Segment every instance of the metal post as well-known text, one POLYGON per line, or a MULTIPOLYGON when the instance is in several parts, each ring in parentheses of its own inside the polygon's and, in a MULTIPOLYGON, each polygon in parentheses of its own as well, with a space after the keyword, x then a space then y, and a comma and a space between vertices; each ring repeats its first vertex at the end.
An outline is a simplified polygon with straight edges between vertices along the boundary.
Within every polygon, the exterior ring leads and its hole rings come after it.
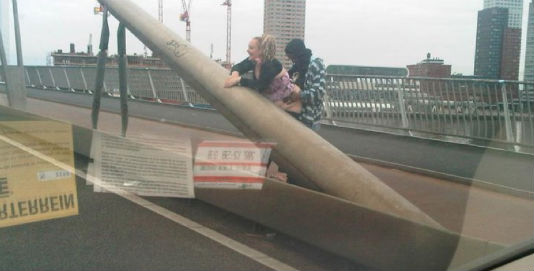
POLYGON ((128 96, 130 99, 135 100, 136 98, 132 93, 130 87, 128 86, 127 90, 128 96))
POLYGON ((49 73, 52 81, 53 87, 57 90, 58 88, 55 82, 55 79, 51 70, 51 68, 48 68, 49 73))
POLYGON ((341 77, 340 79, 340 83, 339 100, 338 102, 339 106, 339 113, 338 117, 341 121, 342 120, 347 117, 346 116, 345 98, 346 86, 346 82, 345 77, 341 77))
POLYGON ((66 71, 66 67, 64 67, 63 70, 66 80, 68 89, 72 92, 74 92, 74 90, 71 86, 70 81, 68 75, 66 71))
POLYGON ((431 109, 429 112, 429 104, 430 106, 428 87, 428 79, 421 79, 419 80, 420 84, 420 93, 422 98, 421 103, 422 101, 422 115, 421 119, 422 123, 422 131, 426 131, 426 132, 430 131, 429 126, 430 125, 431 125, 430 115, 431 109))
POLYGON ((80 72, 82 79, 84 87, 84 90, 88 91, 88 85, 83 71, 83 67, 80 67, 80 72))
POLYGON ((469 99, 468 94, 466 94, 464 95, 462 91, 462 86, 461 82, 460 82, 458 87, 462 101, 462 110, 461 115, 463 118, 463 135, 467 137, 471 136, 469 128, 467 124, 468 120, 465 113, 463 108, 466 107, 467 113, 468 115, 469 113, 469 99))
POLYGON ((507 94, 506 83, 500 79, 499 83, 501 83, 501 90, 503 106, 503 111, 505 124, 506 140, 509 142, 514 142, 514 138, 513 134, 512 129, 510 114, 508 106, 508 99, 507 94))
MULTIPOLYGON (((508 97, 510 102, 511 111, 510 114, 510 118, 511 122, 515 123, 517 121, 516 106, 514 103, 514 96, 518 97, 519 93, 516 92, 518 91, 519 87, 516 83, 512 82, 508 83, 508 88, 510 96, 508 97)), ((512 134, 514 138, 514 142, 517 143, 521 143, 517 140, 518 138, 518 133, 521 132, 517 130, 514 132, 513 128, 512 130, 512 134)), ((512 127, 516 126, 512 124, 511 127, 512 127)))
POLYGON ((119 21, 125 24, 132 33, 163 59, 200 94, 248 138, 256 141, 271 140, 277 143, 272 154, 273 160, 282 165, 294 181, 301 184, 316 187, 328 194, 360 204, 374 210, 394 215, 433 227, 443 229, 439 224, 364 168, 310 129, 257 93, 243 87, 224 88, 223 83, 228 74, 227 70, 210 59, 158 21, 145 11, 128 0, 100 0, 119 21))
POLYGON ((327 91, 324 96, 324 107, 326 115, 326 118, 330 123, 335 125, 335 123, 333 119, 333 116, 330 101, 330 97, 328 91, 327 91))
POLYGON ((185 84, 182 78, 181 77, 179 78, 181 83, 183 95, 184 95, 185 102, 186 102, 190 105, 188 106, 193 106, 188 96, 186 89, 185 84))
MULTIPOLYGON (((361 103, 362 107, 362 113, 363 119, 362 117, 361 122, 368 124, 373 123, 368 120, 368 119, 372 119, 372 112, 368 111, 370 97, 369 99, 369 88, 370 90, 369 83, 369 78, 361 78, 362 82, 362 88, 360 92, 361 93, 360 98, 361 103)), ((346 89, 342 89, 342 93, 346 92, 346 89)))
POLYGON ((409 124, 406 112, 405 105, 403 89, 400 86, 398 89, 397 87, 398 100, 399 106, 402 122, 402 128, 409 128, 409 124))
POLYGON ((413 83, 418 87, 414 93, 415 98, 414 105, 415 112, 414 113, 414 127, 415 129, 419 129, 420 131, 424 131, 424 124, 423 116, 424 106, 425 105, 421 106, 421 103, 423 95, 421 91, 423 85, 420 79, 413 79, 413 83))
POLYGON ((117 38, 119 61, 119 91, 120 95, 121 117, 121 135, 125 138, 128 124, 128 116, 127 93, 127 65, 126 48, 125 27, 123 23, 120 23, 117 32, 117 38))
POLYGON ((437 102, 438 100, 438 95, 436 92, 436 79, 432 79, 432 80, 428 82, 430 96, 431 95, 433 96, 429 98, 430 115, 431 117, 431 122, 430 131, 434 132, 438 131, 437 132, 441 131, 441 123, 439 114, 439 110, 437 102), (435 125, 438 127, 434 128, 434 126, 435 125))
POLYGON ((37 74, 40 86, 41 87, 44 89, 46 89, 46 86, 44 86, 40 73, 37 67, 36 66, 35 70, 37 74))
MULTIPOLYGON (((356 102, 355 105, 355 118, 353 121, 357 122, 361 122, 365 123, 366 121, 365 114, 365 110, 363 106, 364 100, 362 96, 365 91, 365 78, 356 77, 356 89, 354 97, 356 102)), ((343 109, 338 102, 337 105, 338 119, 343 113, 343 109)), ((336 99, 339 101, 343 99, 343 89, 339 87, 338 91, 338 95, 339 99, 336 99)), ((339 79, 340 84, 345 82, 344 76, 339 79)))
POLYGON ((17 66, 22 67, 23 67, 23 62, 21 44, 20 28, 19 24, 18 15, 18 9, 17 0, 12 0, 13 10, 14 25, 15 31, 16 51, 17 55, 17 66))
POLYGON ((475 136, 485 138, 485 123, 483 119, 484 117, 484 108, 483 103, 484 105, 483 96, 482 83, 478 83, 478 84, 474 82, 474 83, 471 84, 473 89, 474 101, 475 113, 477 124, 477 130, 478 134, 475 136))
MULTIPOLYGON (((13 70, 13 74, 7 74, 13 80, 10 80, 10 93, 7 95, 11 95, 11 106, 20 109, 25 109, 26 105, 26 96, 27 96, 24 79, 24 70, 22 54, 19 22, 18 15, 18 6, 16 0, 12 0, 15 37, 17 57, 17 68, 13 70)), ((7 72, 11 73, 11 71, 7 72)))
MULTIPOLYGON (((488 110, 489 116, 486 117, 486 126, 488 131, 486 134, 486 138, 490 139, 494 137, 495 133, 494 116, 493 104, 494 105, 492 98, 492 94, 489 83, 485 83, 485 88, 486 94, 488 99, 487 102, 489 106, 488 110)), ((497 102, 494 103, 497 104, 497 102)))
POLYGON ((28 71, 25 67, 24 71, 25 73, 25 77, 27 81, 26 80, 27 84, 27 85, 31 85, 31 82, 28 71))
POLYGON ((396 90, 397 87, 400 86, 400 81, 404 79, 398 78, 394 78, 396 79, 392 79, 391 85, 388 89, 389 91, 389 95, 388 99, 391 104, 392 114, 393 119, 395 124, 399 123, 400 121, 400 127, 402 127, 402 116, 400 110, 400 109, 395 102, 398 101, 398 94, 396 90))
POLYGON ((332 76, 328 76, 327 81, 328 82, 329 82, 327 91, 327 95, 325 95, 325 99, 324 100, 326 104, 325 107, 326 113, 326 117, 330 122, 332 124, 336 125, 336 123, 334 120, 334 113, 331 107, 335 107, 336 106, 332 103, 336 100, 337 86, 334 82, 334 77, 332 76))
POLYGON ((382 117, 380 111, 380 107, 377 107, 377 100, 376 95, 377 91, 378 91, 376 86, 378 82, 377 78, 369 78, 370 83, 370 87, 368 90, 370 103, 371 107, 370 109, 370 113, 372 117, 372 124, 375 125, 380 125, 382 120, 382 117))
POLYGON ((385 117, 385 126, 394 126, 395 123, 393 119, 394 116, 391 113, 391 104, 390 104, 388 99, 389 91, 389 87, 392 83, 392 79, 388 78, 381 78, 381 82, 382 84, 380 87, 381 92, 379 94, 380 104, 383 110, 382 111, 382 116, 385 117))
POLYGON ((159 98, 156 92, 156 91, 151 74, 150 70, 147 68, 146 67, 147 74, 148 72, 149 83, 152 91, 153 97, 158 103, 160 103, 162 102, 159 98))
POLYGON ((382 115, 385 119, 385 126, 394 126, 394 121, 390 118, 393 118, 393 115, 391 115, 391 104, 390 104, 388 99, 389 89, 389 85, 392 83, 390 78, 381 78, 381 82, 382 84, 380 87, 379 97, 381 108, 382 106, 382 115))
POLYGON ((456 131, 452 128, 454 127, 453 120, 451 112, 451 97, 449 87, 450 81, 446 81, 445 83, 444 81, 444 88, 446 99, 446 104, 444 104, 444 108, 446 107, 447 112, 444 112, 444 121, 446 124, 447 125, 448 124, 447 119, 447 114, 449 119, 450 124, 450 128, 453 134, 456 134, 456 131))
POLYGON ((98 123, 98 118, 100 107, 102 93, 102 89, 104 86, 105 66, 107 59, 107 53, 109 38, 109 29, 107 20, 108 14, 108 9, 106 5, 104 5, 102 28, 101 35, 98 58, 97 62, 95 86, 94 89, 92 109, 92 125, 93 129, 97 129, 98 123))
POLYGON ((0 69, 1 75, 4 81, 5 85, 5 87, 8 99, 8 105, 11 106, 11 100, 9 93, 11 92, 10 89, 9 80, 7 76, 7 60, 5 52, 3 40, 1 30, 0 33, 0 65, 1 63, 0 69))
POLYGON ((465 85, 466 95, 468 99, 467 104, 467 113, 469 117, 469 124, 465 126, 466 128, 466 134, 467 132, 469 133, 468 137, 475 137, 476 132, 474 128, 475 124, 473 119, 474 111, 472 108, 471 101, 474 105, 474 95, 471 95, 469 91, 470 90, 470 86, 468 82, 465 82, 465 85))

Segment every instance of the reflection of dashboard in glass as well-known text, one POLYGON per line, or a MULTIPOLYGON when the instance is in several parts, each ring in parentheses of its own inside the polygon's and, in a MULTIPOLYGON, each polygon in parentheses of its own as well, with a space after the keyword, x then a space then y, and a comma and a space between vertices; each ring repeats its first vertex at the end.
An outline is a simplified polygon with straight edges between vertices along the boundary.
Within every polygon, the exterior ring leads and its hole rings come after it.
MULTIPOLYGON (((87 52, 54 52, 49 67, 27 61, 28 66, 17 68, 0 59, 0 252, 0 266, 9 269, 83 269, 89 266, 106 269, 225 269, 327 270, 354 269, 487 270, 534 253, 533 150, 534 82, 520 81, 514 54, 508 51, 521 35, 519 28, 507 27, 505 13, 516 12, 485 1, 483 8, 469 2, 440 4, 410 3, 367 3, 363 9, 345 9, 355 3, 306 3, 306 16, 311 18, 305 40, 315 56, 333 65, 324 66, 324 95, 318 96, 321 120, 305 128, 301 118, 284 112, 249 87, 221 88, 233 60, 213 61, 194 48, 207 48, 204 33, 198 29, 191 44, 181 39, 170 22, 158 23, 146 3, 111 0, 99 0, 106 8, 97 8, 91 18, 71 6, 55 29, 67 33, 66 18, 74 14, 94 29, 77 24, 77 32, 103 31, 100 43, 107 43, 107 33, 112 37, 107 60, 88 47, 87 52), (155 53, 150 57, 147 51, 124 57, 114 55, 114 37, 119 19, 155 53), (492 77, 489 72, 501 69, 496 62, 483 67, 481 63, 503 53, 509 55, 501 74, 492 77), (483 44, 492 32, 505 33, 504 47, 483 44), (356 26, 360 35, 340 35, 347 26, 356 26), (446 60, 430 55, 413 65, 428 49, 446 60), (325 25, 324 14, 335 14, 325 25), (424 12, 407 7, 425 6, 424 12), (453 18, 448 5, 455 5, 453 18), (368 10, 383 10, 380 16, 368 10), (460 37, 466 30, 471 38, 460 37), (485 26, 496 31, 484 33, 485 26)), ((235 0, 233 8, 246 10, 233 18, 239 21, 248 18, 246 24, 234 23, 234 47, 242 51, 233 58, 246 58, 246 44, 253 35, 244 36, 246 25, 254 25, 254 10, 235 0)), ((49 27, 57 20, 32 13, 27 3, 20 3, 26 15, 21 37, 31 40, 41 35, 28 35, 34 16, 49 27)), ((215 13, 202 19, 211 9, 200 7, 195 22, 207 33, 215 29, 200 24, 219 20, 215 13)), ((42 37, 42 42, 24 42, 27 55, 50 42, 42 37)), ((132 36, 128 36, 128 53, 144 47, 132 36)), ((266 32, 277 29, 282 23, 265 19, 266 32)), ((285 57, 282 43, 279 59, 289 69, 292 63, 285 57)), ((272 6, 287 1, 265 1, 265 17, 272 6)), ((275 35, 279 42, 288 43, 284 35, 275 35)), ((231 11, 231 1, 224 2, 227 13, 231 11)), ((0 17, 7 11, 1 2, 0 17)), ((119 47, 126 45, 118 35, 119 47)))

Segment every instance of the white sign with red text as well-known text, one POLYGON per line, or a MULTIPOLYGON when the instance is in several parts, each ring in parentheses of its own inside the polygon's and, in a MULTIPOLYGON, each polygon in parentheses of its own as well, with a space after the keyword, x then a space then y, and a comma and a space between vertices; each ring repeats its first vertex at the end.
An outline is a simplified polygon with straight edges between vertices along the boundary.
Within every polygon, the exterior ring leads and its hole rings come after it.
POLYGON ((261 189, 264 181, 268 162, 271 151, 274 143, 260 143, 244 141, 204 141, 198 145, 194 166, 194 177, 195 187, 200 188, 250 189, 261 189))

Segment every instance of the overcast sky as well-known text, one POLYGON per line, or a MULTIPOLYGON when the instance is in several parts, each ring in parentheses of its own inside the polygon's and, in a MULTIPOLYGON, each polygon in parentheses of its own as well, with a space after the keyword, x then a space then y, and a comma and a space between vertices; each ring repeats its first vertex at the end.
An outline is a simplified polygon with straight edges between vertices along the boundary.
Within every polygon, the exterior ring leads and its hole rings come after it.
MULTIPOLYGON (((453 72, 473 74, 477 15, 477 11, 481 9, 483 0, 307 0, 306 13, 306 44, 313 50, 314 54, 323 58, 327 64, 336 64, 403 67, 416 63, 425 58, 427 51, 445 60, 446 64, 451 64, 453 72)), ((89 33, 93 33, 93 45, 96 53, 100 36, 101 16, 93 14, 93 8, 99 4, 94 0, 18 0, 25 65, 45 65, 47 53, 59 49, 67 51, 71 42, 76 44, 76 51, 85 50, 89 37, 89 33)), ((225 58, 226 28, 226 6, 221 6, 222 0, 193 0, 191 16, 192 26, 192 44, 209 55, 211 42, 214 44, 214 58, 225 58)), ((261 34, 263 29, 263 0, 233 0, 232 19, 232 61, 239 61, 245 57, 247 44, 250 38, 261 34)), ((180 0, 164 0, 164 24, 185 38, 185 23, 179 21, 179 15, 182 11, 180 0)), ((143 45, 130 33, 127 43, 128 53, 143 54, 143 45)), ((131 0, 152 14, 157 18, 157 0, 131 0)), ((116 30, 118 22, 111 18, 110 25, 112 32, 110 44, 110 53, 116 53, 116 30)), ((10 62, 15 63, 14 36, 11 30, 10 62)), ((523 11, 526 16, 528 7, 523 11)), ((11 0, 0 0, 5 3, 11 0)), ((522 24, 526 24, 525 17, 522 24)))

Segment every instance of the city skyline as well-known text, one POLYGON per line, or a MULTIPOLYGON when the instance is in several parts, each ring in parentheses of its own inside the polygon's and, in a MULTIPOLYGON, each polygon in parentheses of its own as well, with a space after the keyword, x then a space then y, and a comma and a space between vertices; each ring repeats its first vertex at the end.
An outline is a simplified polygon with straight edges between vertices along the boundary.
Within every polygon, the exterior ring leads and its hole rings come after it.
MULTIPOLYGON (((403 67, 416 62, 429 52, 442 58, 451 65, 453 73, 472 74, 475 47, 476 25, 476 12, 482 8, 483 0, 435 2, 431 3, 421 0, 387 1, 378 1, 359 3, 356 7, 352 1, 341 0, 336 2, 324 1, 309 1, 306 6, 306 42, 316 55, 324 59, 326 64, 396 67, 403 67), (450 19, 450 14, 454 14, 454 20, 450 19)), ((68 50, 68 43, 74 42, 80 48, 85 48, 90 32, 94 35, 93 43, 96 51, 100 33, 101 17, 91 14, 96 1, 83 0, 76 3, 54 0, 50 0, 47 5, 39 5, 37 0, 19 1, 19 7, 25 63, 29 65, 41 65, 45 64, 47 54, 58 49, 68 50)), ((225 58, 225 8, 209 1, 193 2, 192 13, 192 43, 204 53, 209 56, 210 44, 214 43, 214 58, 225 58)), ((233 9, 232 46, 232 59, 235 63, 246 56, 246 47, 250 38, 263 33, 263 0, 254 1, 234 0, 233 9)), ((185 25, 177 19, 181 9, 176 1, 165 1, 164 23, 180 35, 185 38, 185 25)), ((142 54, 143 46, 133 35, 128 34, 128 53, 142 54)), ((133 0, 136 4, 140 5, 155 17, 157 16, 157 1, 133 0)), ((110 27, 112 34, 110 45, 110 54, 116 53, 116 44, 114 40, 117 24, 116 19, 110 19, 110 27)))

